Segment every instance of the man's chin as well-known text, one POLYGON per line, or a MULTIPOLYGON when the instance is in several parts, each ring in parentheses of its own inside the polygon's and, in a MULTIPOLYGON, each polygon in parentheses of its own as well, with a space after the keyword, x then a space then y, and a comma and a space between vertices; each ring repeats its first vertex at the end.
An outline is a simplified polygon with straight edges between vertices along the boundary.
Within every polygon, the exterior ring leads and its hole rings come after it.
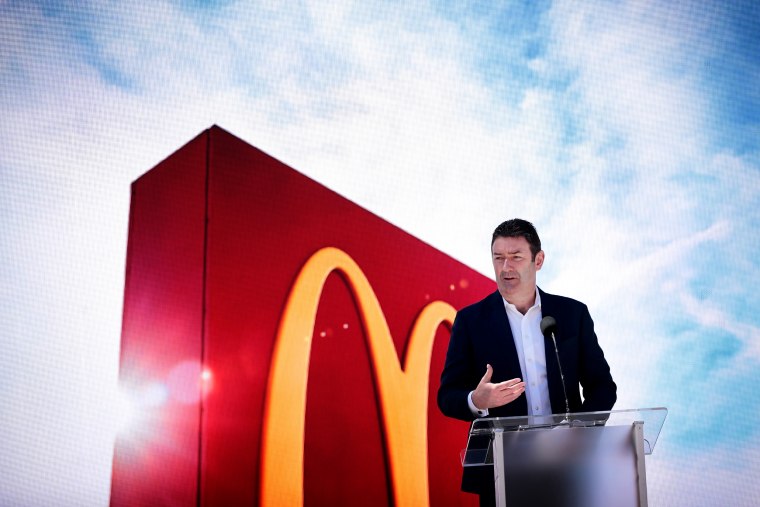
POLYGON ((514 294, 517 290, 517 284, 512 284, 500 283, 499 286, 499 290, 502 294, 503 295, 510 295, 514 294))

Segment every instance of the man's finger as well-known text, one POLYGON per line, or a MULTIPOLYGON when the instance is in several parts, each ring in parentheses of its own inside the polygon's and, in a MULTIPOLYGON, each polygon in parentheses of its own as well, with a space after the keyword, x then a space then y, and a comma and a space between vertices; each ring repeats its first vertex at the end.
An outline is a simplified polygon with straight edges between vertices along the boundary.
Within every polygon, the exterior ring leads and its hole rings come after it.
POLYGON ((507 380, 494 384, 495 387, 499 389, 510 388, 515 387, 522 382, 520 378, 515 378, 507 380))
POLYGON ((520 378, 515 378, 505 381, 508 385, 507 387, 514 387, 523 382, 522 381, 520 378))

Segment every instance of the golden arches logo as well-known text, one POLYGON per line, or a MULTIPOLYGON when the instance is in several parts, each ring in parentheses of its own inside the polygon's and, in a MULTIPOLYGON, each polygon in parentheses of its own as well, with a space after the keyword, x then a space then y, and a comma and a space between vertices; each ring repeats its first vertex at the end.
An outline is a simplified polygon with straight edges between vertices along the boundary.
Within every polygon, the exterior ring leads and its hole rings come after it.
POLYGON ((386 320, 376 296, 365 275, 351 257, 337 248, 327 247, 316 252, 306 263, 299 274, 289 295, 277 335, 269 375, 262 434, 260 504, 264 506, 290 506, 299 507, 303 505, 303 485, 305 418, 309 360, 317 310, 326 279, 333 271, 340 270, 348 280, 358 304, 364 325, 378 385, 383 424, 387 440, 386 454, 389 460, 394 506, 428 506, 427 417, 430 361, 436 330, 442 322, 454 323, 455 309, 450 305, 440 301, 428 303, 417 318, 411 334, 403 369, 396 352, 386 320))

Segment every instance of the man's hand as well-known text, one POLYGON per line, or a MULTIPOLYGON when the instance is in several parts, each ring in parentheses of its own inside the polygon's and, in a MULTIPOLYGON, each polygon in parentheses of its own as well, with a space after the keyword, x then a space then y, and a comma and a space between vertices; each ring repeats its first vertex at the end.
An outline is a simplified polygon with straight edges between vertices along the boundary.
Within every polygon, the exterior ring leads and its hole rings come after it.
POLYGON ((480 410, 488 409, 505 405, 513 401, 521 395, 525 389, 525 384, 518 378, 508 380, 495 384, 490 382, 493 372, 492 366, 488 363, 486 372, 475 389, 472 394, 472 402, 480 410))

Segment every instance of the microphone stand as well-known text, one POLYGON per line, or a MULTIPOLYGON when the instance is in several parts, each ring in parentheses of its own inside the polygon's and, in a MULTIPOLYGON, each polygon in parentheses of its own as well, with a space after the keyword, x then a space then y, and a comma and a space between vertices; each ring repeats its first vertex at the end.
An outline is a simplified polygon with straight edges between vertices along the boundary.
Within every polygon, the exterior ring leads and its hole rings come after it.
POLYGON ((566 410, 564 419, 558 424, 569 424, 570 420, 569 419, 569 402, 566 389, 565 381, 559 357, 558 349, 553 329, 550 332, 554 348, 554 349, 562 384, 564 397, 565 399, 566 410))

